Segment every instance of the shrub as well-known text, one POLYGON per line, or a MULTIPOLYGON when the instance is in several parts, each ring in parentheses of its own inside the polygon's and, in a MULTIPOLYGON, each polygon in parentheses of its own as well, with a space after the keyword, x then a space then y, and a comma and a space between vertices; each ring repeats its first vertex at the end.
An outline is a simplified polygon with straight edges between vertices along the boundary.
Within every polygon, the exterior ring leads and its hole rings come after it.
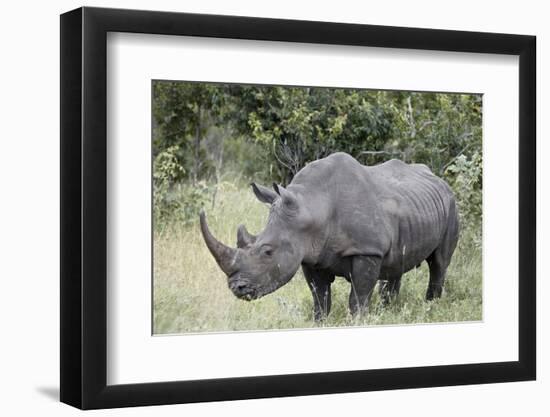
POLYGON ((183 222, 185 224, 191 223, 196 220, 199 210, 203 206, 212 198, 213 192, 213 187, 209 187, 204 181, 197 182, 194 186, 190 184, 184 184, 176 182, 176 178, 184 174, 185 170, 178 162, 177 154, 179 149, 179 146, 170 146, 156 156, 153 165, 153 210, 155 223, 160 226, 169 221, 183 222))
POLYGON ((155 157, 153 164, 153 208, 155 221, 159 222, 177 208, 177 202, 172 198, 170 192, 173 187, 174 180, 180 175, 184 173, 184 169, 179 163, 176 155, 179 149, 179 146, 169 146, 155 157))
POLYGON ((475 228, 479 230, 481 225, 482 215, 482 157, 477 151, 469 158, 463 154, 457 157, 452 164, 447 167, 445 173, 457 199, 460 215, 462 225, 475 228))

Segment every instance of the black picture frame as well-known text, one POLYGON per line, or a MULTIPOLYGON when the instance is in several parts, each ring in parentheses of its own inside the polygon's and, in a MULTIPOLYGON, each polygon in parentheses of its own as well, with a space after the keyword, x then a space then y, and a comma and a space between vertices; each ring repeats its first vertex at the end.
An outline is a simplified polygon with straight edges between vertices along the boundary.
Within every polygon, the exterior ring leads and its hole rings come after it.
POLYGON ((287 20, 164 12, 93 8, 83 7, 61 15, 61 258, 61 306, 60 393, 62 402, 83 409, 103 408, 336 393, 534 380, 536 376, 536 148, 535 140, 536 76, 536 38, 532 36, 287 20), (107 182, 106 41, 108 32, 120 32, 276 41, 515 55, 519 57, 519 320, 519 361, 505 362, 265 376, 119 385, 107 385, 107 302, 107 182))

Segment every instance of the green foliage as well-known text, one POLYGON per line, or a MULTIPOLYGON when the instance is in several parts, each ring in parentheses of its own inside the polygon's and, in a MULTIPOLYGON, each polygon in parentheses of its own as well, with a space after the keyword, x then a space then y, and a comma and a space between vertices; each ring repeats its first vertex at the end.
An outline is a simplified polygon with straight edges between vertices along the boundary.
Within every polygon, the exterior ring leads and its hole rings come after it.
POLYGON ((391 113, 377 103, 377 93, 365 90, 351 90, 328 88, 291 88, 275 87, 269 88, 245 87, 254 90, 253 98, 247 98, 244 108, 248 108, 248 127, 255 141, 263 145, 266 150, 264 158, 277 161, 277 178, 287 183, 307 162, 321 158, 340 150, 344 150, 353 155, 359 155, 363 149, 380 149, 388 139, 391 126, 391 113))
POLYGON ((436 175, 444 175, 446 167, 460 154, 471 156, 476 152, 481 153, 482 138, 481 131, 482 126, 481 119, 481 95, 428 93, 386 92, 381 94, 380 98, 384 105, 391 109, 393 122, 391 135, 393 140, 387 143, 386 148, 399 158, 408 162, 424 163, 430 167, 436 175))
POLYGON ((247 182, 254 181, 289 183, 295 173, 308 162, 344 150, 368 166, 396 158, 409 162, 424 163, 436 174, 446 179, 453 187, 459 201, 461 215, 466 222, 480 221, 481 208, 482 100, 481 95, 441 93, 429 93, 323 88, 236 85, 162 81, 154 81, 153 86, 153 147, 155 178, 155 213, 160 223, 174 215, 187 221, 200 204, 206 204, 210 198, 215 202, 216 191, 221 181, 247 182))
POLYGON ((192 223, 196 218, 199 211, 212 197, 213 189, 203 181, 199 182, 194 185, 182 183, 175 183, 174 180, 186 172, 180 164, 176 156, 178 151, 178 146, 170 146, 155 157, 153 164, 153 207, 155 224, 161 228, 167 219, 179 221, 185 224, 192 223))
POLYGON ((180 165, 185 168, 176 179, 181 180, 191 179, 194 183, 202 176, 203 162, 205 158, 205 153, 202 142, 209 128, 217 124, 223 116, 225 107, 225 97, 223 88, 217 85, 200 83, 188 83, 165 81, 154 81, 153 86, 153 153, 154 157, 164 149, 171 146, 178 146, 179 151, 175 155, 180 165))
POLYGON ((238 136, 234 137, 229 137, 225 139, 223 144, 224 150, 224 176, 230 178, 236 182, 249 182, 253 180, 267 183, 272 182, 273 173, 277 165, 277 161, 266 161, 261 156, 264 150, 263 146, 252 141, 245 140, 241 137, 238 136))
POLYGON ((171 215, 177 207, 177 203, 171 198, 170 192, 176 179, 185 173, 185 171, 179 162, 176 155, 178 151, 179 147, 174 145, 168 147, 157 154, 153 163, 153 208, 155 221, 158 222, 162 219, 171 215))
POLYGON ((470 159, 463 154, 459 155, 446 169, 447 176, 457 199, 462 223, 475 226, 480 226, 482 217, 482 159, 480 154, 476 152, 470 159))

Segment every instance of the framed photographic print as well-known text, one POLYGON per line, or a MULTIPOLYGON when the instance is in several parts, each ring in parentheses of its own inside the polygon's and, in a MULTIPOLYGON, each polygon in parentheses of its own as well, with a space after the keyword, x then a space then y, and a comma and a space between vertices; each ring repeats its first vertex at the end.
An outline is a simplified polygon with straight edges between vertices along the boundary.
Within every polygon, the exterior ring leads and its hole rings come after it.
POLYGON ((531 380, 536 378, 535 255, 535 38, 531 36, 113 9, 81 8, 61 15, 61 401, 85 409, 531 380))

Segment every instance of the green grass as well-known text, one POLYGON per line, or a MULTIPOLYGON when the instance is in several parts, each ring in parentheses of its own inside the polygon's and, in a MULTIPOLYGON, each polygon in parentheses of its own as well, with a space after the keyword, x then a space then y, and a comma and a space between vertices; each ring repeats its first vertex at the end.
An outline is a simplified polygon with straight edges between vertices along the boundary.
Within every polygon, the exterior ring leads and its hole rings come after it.
MULTIPOLYGON (((444 293, 441 299, 427 303, 424 298, 428 282, 428 269, 426 263, 403 276, 400 295, 389 306, 383 307, 375 290, 368 314, 353 318, 348 311, 348 300, 350 284, 342 278, 337 278, 332 287, 332 310, 327 320, 320 324, 313 322, 312 308, 313 300, 301 271, 285 286, 264 298, 250 302, 237 299, 227 287, 227 280, 208 251, 202 239, 197 221, 190 225, 171 223, 155 229, 154 236, 154 315, 154 334, 166 334, 196 332, 209 332, 369 325, 478 321, 482 319, 482 271, 481 248, 474 244, 468 233, 463 233, 448 271, 444 293)), ((248 188, 239 188, 225 183, 218 195, 215 208, 206 208, 210 228, 217 238, 230 245, 235 246, 237 225, 244 222, 250 232, 255 234, 261 231, 268 214, 268 207, 258 202, 248 188)))

